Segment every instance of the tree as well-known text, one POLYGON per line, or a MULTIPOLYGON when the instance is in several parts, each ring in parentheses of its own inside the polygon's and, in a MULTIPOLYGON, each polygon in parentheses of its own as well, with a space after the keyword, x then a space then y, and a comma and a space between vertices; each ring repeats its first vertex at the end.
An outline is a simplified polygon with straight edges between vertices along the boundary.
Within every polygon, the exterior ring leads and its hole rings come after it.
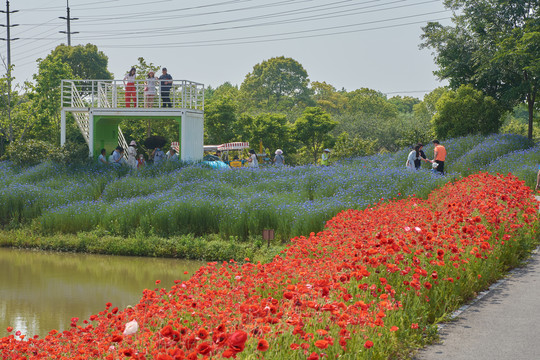
POLYGON ((313 157, 314 163, 317 162, 319 155, 322 151, 326 142, 328 142, 332 137, 330 133, 338 123, 331 119, 330 115, 320 108, 316 107, 307 107, 304 111, 301 117, 297 119, 293 126, 293 137, 305 146, 308 153, 313 157))
POLYGON ((31 95, 32 105, 37 111, 36 132, 35 137, 41 140, 46 139, 55 139, 59 138, 59 131, 61 100, 61 80, 75 78, 69 65, 62 61, 61 57, 48 56, 44 59, 38 59, 38 73, 34 74, 35 86, 35 90, 31 95))
POLYGON ((214 96, 212 100, 205 105, 204 115, 205 131, 205 137, 208 144, 220 144, 232 141, 235 137, 234 124, 237 120, 237 105, 235 100, 230 96, 214 96))
POLYGON ((338 136, 335 144, 333 153, 333 157, 340 159, 358 157, 371 155, 376 152, 377 144, 378 140, 363 139, 359 137, 350 137, 348 133, 344 132, 338 136))
POLYGON ((448 79, 451 87, 456 90, 461 84, 470 84, 497 100, 504 110, 508 111, 521 102, 527 102, 529 111, 529 137, 532 137, 533 114, 540 77, 538 63, 540 56, 540 49, 538 45, 538 23, 540 0, 446 0, 444 5, 454 11, 453 22, 455 26, 443 26, 436 22, 430 22, 424 29, 422 47, 434 48, 435 60, 439 68, 435 73, 441 79, 448 79))
MULTIPOLYGON (((145 59, 143 57, 139 57, 138 59, 138 63, 132 66, 136 69, 136 79, 139 80, 143 80, 147 78, 149 71, 153 71, 155 76, 159 77, 159 71, 161 68, 161 66, 153 64, 154 63, 147 63, 145 59)), ((126 74, 129 70, 131 69, 127 69, 126 74)))
POLYGON ((313 94, 313 98, 317 106, 321 108, 327 112, 333 114, 338 114, 342 113, 346 106, 348 100, 344 93, 345 92, 339 92, 331 85, 324 82, 312 82, 311 87, 313 94))
POLYGON ((274 150, 281 148, 287 153, 288 153, 292 150, 290 144, 290 126, 285 115, 272 113, 262 113, 255 116, 252 128, 252 134, 250 140, 254 145, 262 142, 265 147, 274 150))
POLYGON ((310 94, 308 74, 301 64, 294 59, 282 57, 272 58, 254 66, 253 71, 247 74, 241 86, 241 90, 242 102, 249 108, 255 108, 270 111, 278 111, 292 108, 301 104, 310 102, 310 94))
POLYGON ((69 66, 73 75, 74 76, 80 79, 94 79, 105 80, 114 78, 108 70, 108 58, 103 52, 99 51, 96 45, 91 44, 72 46, 67 46, 63 44, 56 47, 45 59, 59 58, 61 61, 69 66))
POLYGON ((387 100, 391 103, 395 105, 399 113, 412 113, 413 111, 414 105, 415 105, 421 102, 418 98, 416 98, 408 96, 400 97, 402 96, 395 96, 387 100))
POLYGON ((436 135, 441 138, 456 137, 472 134, 480 133, 484 135, 497 132, 502 124, 499 106, 493 98, 486 96, 480 91, 473 88, 472 85, 463 85, 455 91, 451 91, 444 94, 439 100, 436 105, 437 112, 434 116, 432 121, 436 135))

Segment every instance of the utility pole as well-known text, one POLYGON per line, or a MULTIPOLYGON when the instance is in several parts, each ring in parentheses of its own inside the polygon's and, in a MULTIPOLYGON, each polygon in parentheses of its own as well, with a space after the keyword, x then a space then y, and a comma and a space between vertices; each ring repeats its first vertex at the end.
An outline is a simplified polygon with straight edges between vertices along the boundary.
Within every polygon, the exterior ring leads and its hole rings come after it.
POLYGON ((18 10, 14 10, 10 11, 9 0, 6 0, 6 11, 0 10, 1 13, 6 13, 6 24, 0 24, 1 27, 6 27, 7 31, 7 38, 0 38, 2 40, 7 42, 7 86, 8 84, 7 93, 7 104, 8 120, 10 129, 9 136, 11 142, 12 140, 13 134, 11 126, 11 79, 12 81, 11 72, 11 41, 18 40, 18 38, 11 38, 10 30, 12 26, 13 27, 18 26, 18 24, 10 24, 10 14, 18 12, 18 10))
POLYGON ((65 17, 59 17, 59 18, 67 21, 67 31, 59 31, 59 33, 63 33, 68 35, 67 36, 68 46, 71 46, 71 34, 76 34, 80 32, 71 32, 70 21, 73 20, 78 20, 78 18, 71 18, 70 15, 69 0, 66 0, 67 4, 67 16, 65 17))
POLYGON ((14 10, 10 11, 10 7, 9 0, 6 0, 6 11, 0 10, 1 13, 6 13, 6 16, 7 20, 6 25, 2 24, 0 24, 1 27, 6 27, 7 31, 7 38, 0 38, 0 40, 6 41, 7 43, 7 53, 8 69, 8 73, 10 73, 11 63, 11 41, 18 40, 18 38, 13 38, 12 40, 10 33, 10 28, 13 27, 18 26, 18 24, 10 24, 10 14, 18 12, 18 10, 14 10))

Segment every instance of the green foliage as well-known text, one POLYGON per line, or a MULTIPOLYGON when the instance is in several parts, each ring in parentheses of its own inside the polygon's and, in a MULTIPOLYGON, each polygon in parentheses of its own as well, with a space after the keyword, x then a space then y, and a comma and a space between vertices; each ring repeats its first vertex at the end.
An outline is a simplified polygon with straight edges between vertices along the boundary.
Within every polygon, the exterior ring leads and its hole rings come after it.
POLYGON ((432 120, 435 133, 438 137, 443 138, 455 137, 479 133, 486 135, 490 133, 497 133, 502 123, 500 110, 496 102, 493 98, 486 96, 480 91, 476 90, 470 85, 463 85, 455 91, 450 91, 441 96, 436 105, 437 112, 432 120))
POLYGON ((207 101, 205 105, 204 115, 205 131, 205 143, 210 144, 219 144, 231 142, 235 137, 235 127, 234 125, 237 121, 237 115, 238 107, 235 99, 229 95, 222 96, 215 94, 210 101, 207 101))
POLYGON ((402 97, 400 96, 395 96, 391 98, 388 101, 396 106, 398 111, 401 113, 412 113, 415 105, 420 103, 421 101, 418 99, 413 97, 407 96, 402 97))
POLYGON ((348 99, 343 92, 339 92, 331 85, 324 82, 311 82, 311 88, 313 92, 313 99, 318 107, 322 108, 322 109, 331 114, 339 114, 343 112, 346 106, 348 99))
POLYGON ((8 146, 7 153, 8 158, 15 164, 20 165, 35 165, 47 160, 48 160, 50 155, 54 150, 53 146, 49 143, 44 141, 31 139, 23 142, 16 142, 12 143, 8 146))
POLYGON ((310 102, 310 94, 308 74, 301 64, 293 59, 282 56, 269 59, 255 65, 252 72, 247 74, 244 81, 241 86, 241 101, 246 109, 259 109, 263 111, 270 111, 274 112, 291 109, 310 102))
POLYGON ((316 107, 307 107, 304 111, 302 116, 296 120, 293 126, 293 137, 303 145, 304 145, 308 153, 311 157, 314 163, 316 163, 325 145, 331 138, 330 132, 337 124, 337 122, 331 119, 330 115, 320 108, 316 107))
POLYGON ((445 6, 454 11, 453 21, 455 26, 443 26, 439 23, 430 22, 424 29, 422 47, 434 48, 435 60, 439 68, 435 73, 442 79, 447 79, 451 87, 456 89, 461 85, 470 84, 497 100, 503 109, 510 110, 519 103, 526 101, 529 107, 529 137, 532 136, 532 119, 540 77, 538 62, 540 51, 538 44, 539 13, 540 0, 515 1, 499 0, 488 1, 462 0, 445 1, 445 6))
POLYGON ((279 148, 283 149, 286 153, 290 152, 292 148, 290 140, 290 126, 285 115, 268 113, 263 113, 255 116, 251 132, 250 142, 254 144, 259 144, 261 141, 265 147, 274 150, 279 148))
POLYGON ((112 74, 107 70, 108 62, 108 58, 103 52, 99 51, 96 45, 94 45, 89 43, 85 45, 68 46, 63 44, 56 47, 46 58, 46 60, 50 60, 54 58, 58 59, 69 66, 73 75, 77 78, 82 79, 89 79, 104 80, 113 79, 112 74))
MULTIPOLYGON (((141 80, 145 80, 148 76, 148 72, 153 71, 155 77, 159 77, 160 75, 161 66, 157 65, 155 65, 152 63, 147 63, 145 59, 143 57, 139 57, 138 59, 138 63, 132 66, 136 69, 136 79, 141 80)), ((126 73, 128 73, 130 69, 126 69, 126 73)))
POLYGON ((367 156, 375 154, 377 146, 378 140, 367 139, 363 139, 358 137, 350 137, 348 133, 344 132, 339 135, 334 146, 332 157, 339 159, 346 159, 356 157, 367 156))
POLYGON ((52 161, 65 164, 86 164, 90 161, 88 156, 89 152, 88 146, 84 143, 78 143, 68 142, 62 147, 57 147, 45 141, 31 139, 23 142, 14 142, 9 145, 6 154, 9 160, 18 165, 27 166, 35 165, 45 161, 52 161))
POLYGON ((212 234, 201 237, 196 237, 191 234, 168 238, 164 238, 152 235, 148 236, 142 235, 138 236, 122 237, 112 235, 108 232, 101 229, 75 234, 58 234, 46 236, 25 230, 0 231, 0 246, 67 252, 79 252, 127 256, 142 256, 175 258, 210 261, 228 261, 232 259, 242 260, 247 257, 256 262, 269 262, 283 250, 286 246, 273 242, 270 247, 262 246, 261 236, 248 239, 246 242, 240 242, 233 237, 225 238, 212 234))

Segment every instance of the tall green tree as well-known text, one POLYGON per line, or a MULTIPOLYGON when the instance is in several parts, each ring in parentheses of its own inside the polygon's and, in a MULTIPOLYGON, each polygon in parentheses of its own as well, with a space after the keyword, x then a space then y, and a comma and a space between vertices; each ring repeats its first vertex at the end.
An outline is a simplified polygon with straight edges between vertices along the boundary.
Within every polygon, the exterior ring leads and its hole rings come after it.
POLYGON ((59 58, 61 61, 69 66, 73 75, 74 76, 80 79, 101 79, 105 80, 114 78, 108 70, 108 57, 102 52, 98 50, 97 46, 89 43, 85 45, 68 46, 63 44, 56 47, 46 58, 59 58))
POLYGON ((327 112, 331 114, 341 114, 346 107, 348 99, 344 91, 338 91, 331 85, 324 82, 311 82, 311 89, 313 93, 312 97, 315 102, 316 106, 320 107, 327 112))
POLYGON ((204 114, 205 136, 205 140, 207 144, 220 144, 234 141, 236 134, 234 130, 237 117, 238 106, 234 98, 226 95, 227 96, 214 96, 211 101, 208 101, 205 106, 204 114))
POLYGON ((290 126, 286 116, 282 114, 268 113, 262 113, 255 116, 252 128, 252 133, 250 142, 254 144, 259 144, 261 141, 265 148, 271 149, 271 151, 275 151, 276 149, 280 148, 287 153, 291 152, 290 135, 290 126))
POLYGON ((486 96, 480 91, 473 88, 472 85, 462 85, 455 91, 450 91, 444 94, 438 101, 436 105, 437 111, 433 118, 433 124, 436 135, 441 138, 456 137, 479 133, 485 135, 497 132, 502 124, 499 106, 493 98, 486 96))
POLYGON ((424 33, 422 37, 424 41, 420 46, 434 49, 435 60, 439 68, 435 73, 440 79, 447 79, 451 87, 456 89, 463 84, 471 84, 477 89, 496 99, 505 110, 510 110, 519 103, 527 102, 529 111, 529 135, 531 139, 535 105, 537 98, 539 80, 538 61, 540 54, 538 44, 538 25, 540 0, 445 0, 444 5, 454 11, 453 26, 445 26, 433 21, 423 28, 424 33))
POLYGON ((247 74, 241 86, 242 103, 249 109, 254 110, 275 112, 289 109, 302 104, 308 104, 310 101, 310 94, 308 74, 301 64, 293 59, 282 56, 266 60, 261 63, 254 66, 252 72, 247 74))
POLYGON ((44 59, 38 59, 38 73, 34 74, 35 86, 34 92, 30 95, 33 102, 33 106, 37 111, 37 119, 35 129, 35 136, 40 140, 44 140, 59 139, 60 123, 61 97, 61 79, 72 79, 75 77, 70 66, 59 57, 52 56, 48 56, 44 59))
POLYGON ((312 156, 313 162, 316 163, 326 143, 332 139, 332 135, 330 133, 337 124, 325 111, 318 107, 307 107, 304 111, 301 117, 297 119, 293 126, 293 137, 303 145, 310 156, 312 156))

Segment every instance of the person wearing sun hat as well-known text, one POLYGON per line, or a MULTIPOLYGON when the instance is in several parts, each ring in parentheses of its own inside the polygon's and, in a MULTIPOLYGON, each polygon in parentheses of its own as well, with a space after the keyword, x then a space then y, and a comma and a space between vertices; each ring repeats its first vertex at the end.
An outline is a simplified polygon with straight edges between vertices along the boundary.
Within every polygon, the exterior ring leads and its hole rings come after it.
POLYGON ((326 166, 329 164, 329 157, 330 149, 326 148, 328 149, 324 149, 321 159, 321 165, 326 166))
POLYGON ((147 77, 145 83, 144 93, 145 101, 145 108, 152 108, 154 103, 154 99, 156 94, 156 83, 158 79, 155 76, 155 75, 154 71, 150 70, 147 75, 147 77))
POLYGON ((128 166, 129 166, 133 169, 137 169, 138 162, 137 161, 137 148, 136 150, 137 145, 135 141, 136 140, 132 140, 129 145, 127 152, 128 157, 127 162, 128 166))
POLYGON ((275 152, 275 156, 273 162, 277 167, 283 167, 285 163, 284 160, 283 152, 281 149, 277 149, 275 152))

